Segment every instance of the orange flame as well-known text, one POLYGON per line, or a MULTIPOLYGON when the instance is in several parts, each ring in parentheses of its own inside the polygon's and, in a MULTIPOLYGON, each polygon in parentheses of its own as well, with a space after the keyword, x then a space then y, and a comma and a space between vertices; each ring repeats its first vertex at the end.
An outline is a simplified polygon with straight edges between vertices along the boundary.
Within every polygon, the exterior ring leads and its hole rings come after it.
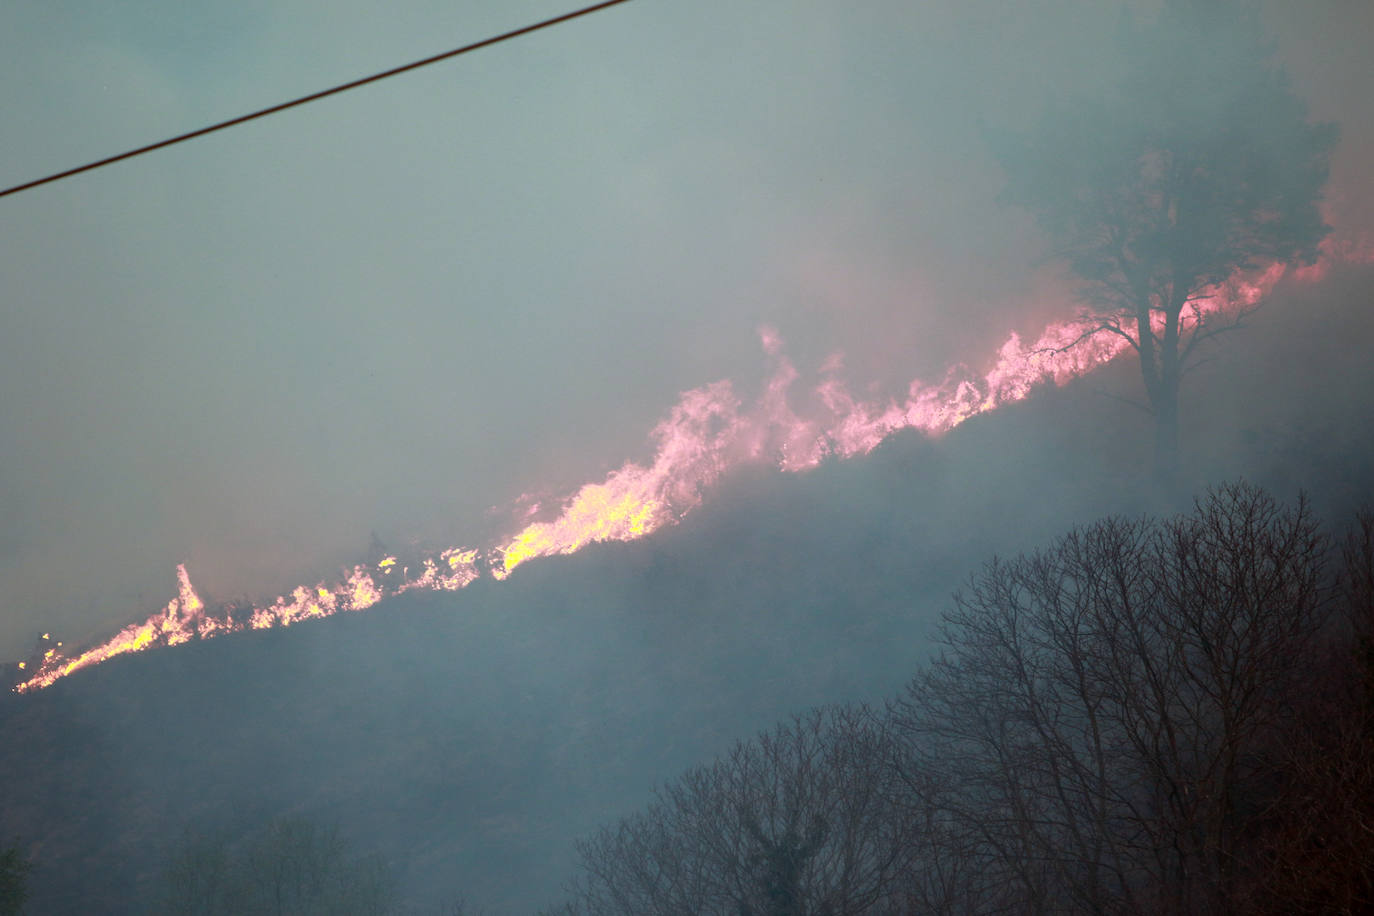
MULTIPOLYGON (((241 631, 289 626, 300 621, 367 609, 388 596, 416 590, 460 590, 487 572, 503 581, 518 565, 536 557, 574 553, 590 543, 636 540, 680 519, 701 503, 704 492, 731 468, 750 462, 769 462, 783 471, 804 471, 831 457, 842 459, 866 454, 894 432, 912 428, 936 436, 979 414, 1027 397, 1038 384, 1063 384, 1113 360, 1132 346, 1130 325, 1123 321, 1120 333, 1101 331, 1101 317, 1083 317, 1050 325, 1028 346, 1013 332, 998 351, 991 369, 981 376, 957 366, 938 385, 913 381, 904 401, 869 402, 855 398, 837 377, 838 358, 823 367, 824 380, 810 392, 808 417, 794 412, 789 398, 798 376, 774 330, 761 330, 763 347, 777 367, 754 407, 746 412, 728 380, 687 391, 651 433, 657 449, 650 464, 628 462, 598 483, 587 483, 568 499, 556 519, 533 522, 488 551, 454 547, 424 559, 413 569, 388 556, 372 568, 356 565, 337 583, 300 586, 271 604, 253 607, 245 620, 222 608, 218 616, 207 613, 183 566, 178 566, 179 597, 142 623, 131 625, 100 645, 68 658, 55 647, 44 652, 36 673, 14 687, 19 693, 40 689, 73 672, 118 655, 241 631)), ((1192 303, 1182 320, 1195 325, 1210 316, 1251 306, 1271 290, 1286 271, 1281 263, 1234 279, 1192 303)), ((1320 280, 1332 260, 1374 261, 1374 245, 1326 246, 1318 264, 1292 272, 1299 280, 1320 280)))

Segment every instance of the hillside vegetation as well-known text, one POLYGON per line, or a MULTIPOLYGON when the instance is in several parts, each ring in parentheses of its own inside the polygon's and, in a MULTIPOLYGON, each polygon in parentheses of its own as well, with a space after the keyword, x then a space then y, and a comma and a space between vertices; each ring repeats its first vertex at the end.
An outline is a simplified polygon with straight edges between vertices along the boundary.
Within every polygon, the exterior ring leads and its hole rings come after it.
MULTIPOLYGON (((1292 303, 1278 302, 1199 375, 1209 407, 1184 420, 1190 471, 1176 491, 1160 492, 1139 459, 1151 434, 1131 411, 1099 392, 1130 391, 1130 367, 1119 367, 963 425, 939 442, 898 436, 865 458, 794 476, 751 470, 728 479, 685 523, 638 543, 600 547, 524 566, 505 583, 484 581, 454 595, 406 595, 361 614, 115 659, 32 695, 0 700, 0 838, 31 860, 29 910, 43 914, 144 913, 166 900, 169 869, 192 837, 222 840, 227 862, 279 825, 309 823, 348 842, 349 856, 386 865, 393 909, 439 913, 461 896, 494 912, 532 912, 567 899, 566 882, 582 880, 574 906, 592 906, 598 892, 585 867, 621 818, 654 818, 695 773, 722 774, 813 741, 844 757, 828 736, 856 728, 864 741, 901 741, 908 773, 931 773, 930 793, 954 791, 907 735, 954 741, 925 699, 953 661, 929 665, 942 638, 946 659, 958 659, 940 614, 975 610, 949 598, 992 556, 1015 557, 1108 516, 1175 518, 1208 486, 1245 477, 1291 511, 1301 487, 1310 493, 1310 515, 1337 531, 1371 490, 1370 370, 1348 342, 1363 330, 1371 280, 1367 270, 1340 276, 1292 303), (860 702, 880 711, 890 699, 908 712, 892 720, 808 709, 860 702), (1298 396, 1283 381, 1298 366, 1322 370, 1298 396), (761 732, 776 735, 771 751, 750 740, 761 732)), ((1089 872, 1066 876, 1062 861, 998 886, 1056 897, 1066 885, 1094 894, 1146 887, 1164 872, 1131 860, 1112 875, 1105 859, 1075 855, 1089 872)), ((791 834, 765 834, 763 821, 736 820, 741 836, 771 843, 743 857, 780 889, 800 853, 828 842, 834 826, 799 822, 791 834)), ((1275 879, 1303 871, 1305 825, 1283 820, 1264 835, 1289 844, 1275 879)), ((1004 876, 1015 857, 990 862, 981 847, 969 850, 972 873, 1004 876)), ((921 832, 927 843, 964 823, 915 805, 940 828, 921 832)), ((1060 842, 1027 829, 1015 834, 1026 849, 1060 842)), ((1320 705, 1339 693, 1338 680, 1302 700, 1320 705)), ((1263 797, 1282 800, 1289 767, 1263 797)), ((1095 850, 1100 822, 1079 840, 1095 850)), ((1243 869, 1212 863, 1240 883, 1243 869)), ((764 913, 767 894, 745 900, 764 913)))

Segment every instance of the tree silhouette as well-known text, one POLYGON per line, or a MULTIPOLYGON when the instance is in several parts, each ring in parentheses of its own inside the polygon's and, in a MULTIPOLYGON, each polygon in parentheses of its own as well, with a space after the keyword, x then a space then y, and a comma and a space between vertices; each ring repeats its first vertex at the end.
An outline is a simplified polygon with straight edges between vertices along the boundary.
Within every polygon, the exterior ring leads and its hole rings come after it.
POLYGON ((1358 518, 1342 550, 1340 620, 1337 636, 1306 674, 1302 691, 1293 698, 1298 710, 1293 725, 1278 740, 1283 766, 1261 840, 1261 854, 1246 910, 1258 914, 1374 912, 1374 790, 1374 514, 1364 511, 1358 518))
POLYGON ((826 916, 893 911, 912 845, 903 811, 888 804, 891 743, 885 724, 864 710, 840 707, 805 714, 731 751, 712 765, 696 768, 659 790, 657 803, 578 844, 583 878, 572 888, 573 898, 559 913, 594 916, 826 916))
POLYGON ((809 862, 821 851, 828 831, 825 818, 814 814, 804 834, 798 824, 789 823, 784 826, 780 836, 774 837, 764 830, 751 812, 741 816, 741 823, 755 849, 746 857, 747 867, 754 873, 753 900, 747 899, 740 903, 738 916, 806 916, 803 882, 809 862))
POLYGON ((1196 303, 1242 272, 1275 262, 1310 263, 1328 230, 1318 209, 1337 130, 1333 124, 1312 124, 1282 70, 1270 62, 1271 48, 1260 29, 1255 5, 1247 0, 1166 0, 1155 21, 1124 26, 1119 39, 1120 77, 1101 96, 1060 101, 1026 132, 990 131, 992 149, 1008 176, 1003 201, 1026 209, 1055 240, 1055 250, 1082 282, 1081 295, 1099 321, 1094 332, 1123 336, 1138 354, 1146 396, 1156 421, 1156 467, 1167 476, 1177 463, 1180 381, 1202 343, 1238 323, 1243 314, 1223 318, 1200 310, 1196 303))
POLYGON ((1209 490, 1188 513, 1169 518, 1110 518, 1070 532, 1041 552, 988 562, 945 613, 937 655, 881 715, 842 706, 801 716, 662 787, 654 804, 578 845, 582 876, 570 886, 571 900, 547 916, 887 916, 900 913, 1158 914, 1374 912, 1374 612, 1374 514, 1361 514, 1341 551, 1321 529, 1304 499, 1287 507, 1259 488, 1238 482, 1209 490))
POLYGON ((911 793, 944 792, 928 801, 948 811, 977 867, 987 899, 1016 912, 1233 913, 1247 890, 1246 866, 1257 858, 1250 844, 1270 802, 1272 776, 1286 765, 1275 737, 1292 731, 1294 703, 1314 660, 1312 647, 1333 606, 1323 567, 1327 546, 1304 504, 1288 510, 1258 489, 1236 484, 1212 492, 1191 514, 1163 522, 1110 519, 1071 533, 1046 551, 987 565, 947 614, 942 656, 917 677, 892 712, 910 756, 899 765, 911 793))

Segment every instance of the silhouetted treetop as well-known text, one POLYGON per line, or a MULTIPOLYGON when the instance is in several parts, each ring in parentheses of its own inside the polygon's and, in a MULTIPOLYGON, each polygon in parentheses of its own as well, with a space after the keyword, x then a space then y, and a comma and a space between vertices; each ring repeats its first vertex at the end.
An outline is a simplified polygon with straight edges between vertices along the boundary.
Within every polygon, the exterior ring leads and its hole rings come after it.
POLYGON ((1240 0, 1167 0, 1154 21, 1125 23, 1118 38, 1120 73, 1088 96, 1056 100, 1028 131, 990 131, 990 143, 1009 180, 1001 200, 1027 210, 1054 239, 1056 252, 1082 281, 1082 299, 1102 316, 1101 331, 1126 336, 1139 353, 1146 395, 1157 419, 1157 458, 1162 469, 1171 469, 1176 454, 1179 380, 1198 344, 1234 324, 1237 316, 1206 315, 1193 306, 1199 296, 1241 272, 1273 262, 1310 263, 1329 230, 1319 209, 1337 127, 1312 123, 1263 34, 1254 4, 1240 0))

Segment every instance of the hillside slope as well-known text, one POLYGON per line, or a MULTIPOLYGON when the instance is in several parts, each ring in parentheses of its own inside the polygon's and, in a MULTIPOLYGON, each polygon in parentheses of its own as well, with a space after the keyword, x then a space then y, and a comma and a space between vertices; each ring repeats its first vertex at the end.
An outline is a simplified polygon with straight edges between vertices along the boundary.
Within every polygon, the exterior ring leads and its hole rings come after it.
POLYGON ((731 477, 684 523, 640 543, 592 548, 576 556, 533 562, 503 583, 483 581, 458 594, 404 596, 361 614, 116 659, 33 695, 0 702, 0 836, 19 836, 34 859, 32 911, 55 914, 144 912, 157 891, 160 867, 185 830, 247 830, 284 811, 338 824, 359 850, 382 853, 398 871, 404 900, 423 913, 461 895, 499 912, 524 912, 555 899, 570 867, 572 838, 644 802, 652 786, 798 709, 826 701, 879 700, 897 689, 926 655, 929 631, 950 592, 991 553, 1024 550, 1104 513, 1170 510, 1204 483, 1245 474, 1288 500, 1306 485, 1324 511, 1339 512, 1371 485, 1370 372, 1348 341, 1363 326, 1373 278, 1367 270, 1293 296, 1299 303, 1233 343, 1203 378, 1208 405, 1193 412, 1194 473, 1175 491, 1161 492, 1148 475, 1149 431, 1141 418, 1099 392, 1132 390, 1130 365, 966 424, 939 442, 898 436, 868 457, 792 477, 754 470, 731 477), (1286 383, 1274 366, 1285 364, 1310 370, 1286 383))

